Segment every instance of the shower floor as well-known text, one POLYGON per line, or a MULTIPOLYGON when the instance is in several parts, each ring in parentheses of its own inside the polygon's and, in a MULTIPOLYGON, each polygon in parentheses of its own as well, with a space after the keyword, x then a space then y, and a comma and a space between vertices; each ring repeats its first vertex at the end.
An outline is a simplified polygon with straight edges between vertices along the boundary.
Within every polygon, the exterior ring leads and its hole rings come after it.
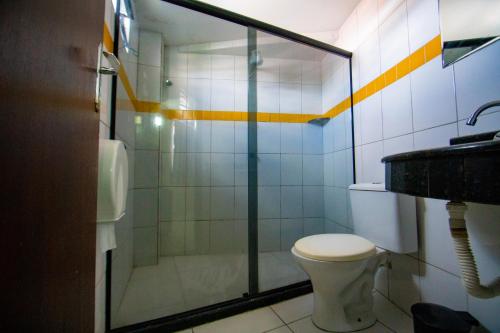
MULTIPOLYGON (((157 265, 134 268, 118 311, 113 321, 113 327, 119 327, 162 317, 240 297, 248 290, 248 268, 247 255, 241 254, 218 254, 216 255, 203 255, 160 257, 157 265)), ((261 291, 273 289, 306 280, 307 276, 294 260, 289 250, 280 252, 267 252, 259 254, 259 284, 261 291)))

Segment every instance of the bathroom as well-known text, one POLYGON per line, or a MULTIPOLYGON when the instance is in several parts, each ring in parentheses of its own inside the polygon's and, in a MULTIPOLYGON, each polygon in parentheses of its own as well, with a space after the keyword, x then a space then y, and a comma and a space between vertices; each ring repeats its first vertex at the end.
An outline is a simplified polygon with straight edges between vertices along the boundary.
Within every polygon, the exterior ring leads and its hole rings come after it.
MULTIPOLYGON (((84 118, 89 127, 80 129, 86 140, 78 140, 73 122, 59 132, 68 139, 56 144, 47 129, 11 113, 5 124, 24 122, 17 132, 5 127, 5 142, 19 142, 20 148, 33 150, 26 162, 48 166, 22 181, 34 190, 40 188, 51 198, 43 203, 70 212, 62 218, 9 180, 3 220, 21 221, 25 227, 46 220, 36 231, 3 229, 4 252, 15 251, 32 260, 6 259, 5 265, 16 265, 15 274, 7 276, 5 305, 12 304, 0 325, 5 331, 76 332, 373 332, 427 332, 416 327, 426 306, 441 306, 473 332, 500 332, 500 264, 499 217, 498 141, 493 139, 500 128, 500 28, 495 19, 500 13, 498 1, 482 0, 480 5, 462 0, 338 0, 288 1, 92 0, 72 26, 64 18, 62 7, 54 15, 77 32, 90 31, 99 48, 83 50, 71 45, 65 71, 52 70, 60 76, 59 90, 73 66, 97 68, 97 80, 90 75, 85 85, 92 102, 77 107, 97 110, 84 118), (106 172, 125 183, 116 185, 120 194, 106 193, 106 172), (464 38, 464 22, 471 19, 486 22, 464 38), (70 171, 83 173, 76 184, 83 196, 70 192, 70 171), (41 292, 28 276, 39 274, 50 287, 41 292), (46 272, 38 256, 42 248, 48 260, 46 272), (32 148, 40 131, 45 148, 32 148), (29 307, 27 295, 36 295, 42 300, 29 307), (79 284, 74 283, 74 271, 85 272, 79 284), (45 323, 43 306, 54 305, 45 323), (32 141, 23 138, 21 128, 32 134, 32 141), (64 177, 52 179, 51 167, 64 177), (23 312, 32 316, 23 323, 19 318, 23 312), (86 25, 85 16, 100 24, 86 25), (477 122, 469 119, 479 107, 477 122), (47 164, 46 155, 59 162, 47 164), (55 236, 33 237, 48 232, 55 236)), ((66 105, 56 91, 40 91, 32 101, 16 99, 34 82, 25 81, 22 90, 13 83, 15 74, 5 69, 7 106, 66 105)), ((28 18, 43 14, 46 8, 35 6, 31 12, 19 4, 1 14, 15 31, 11 12, 18 10, 28 18)), ((7 168, 22 178, 31 171, 15 162, 22 159, 14 150, 7 168)), ((7 52, 2 58, 5 63, 19 64, 26 59, 7 52)), ((39 29, 36 44, 46 39, 50 30, 39 29)), ((63 7, 71 11, 79 6, 71 0, 63 7)), ((56 51, 59 35, 51 44, 56 51)), ((43 17, 40 26, 50 26, 43 17)))

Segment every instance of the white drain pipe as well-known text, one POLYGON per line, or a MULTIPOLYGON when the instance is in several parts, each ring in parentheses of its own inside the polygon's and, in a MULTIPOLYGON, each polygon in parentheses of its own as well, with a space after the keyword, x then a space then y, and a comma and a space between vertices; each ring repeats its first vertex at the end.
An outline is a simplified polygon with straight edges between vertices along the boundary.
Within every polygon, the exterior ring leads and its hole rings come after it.
POLYGON ((467 206, 463 203, 449 201, 446 206, 449 216, 449 223, 451 235, 453 239, 455 248, 462 274, 462 281, 468 293, 473 296, 479 298, 491 298, 500 295, 500 278, 497 278, 493 283, 488 286, 481 285, 474 257, 470 245, 464 216, 467 206))

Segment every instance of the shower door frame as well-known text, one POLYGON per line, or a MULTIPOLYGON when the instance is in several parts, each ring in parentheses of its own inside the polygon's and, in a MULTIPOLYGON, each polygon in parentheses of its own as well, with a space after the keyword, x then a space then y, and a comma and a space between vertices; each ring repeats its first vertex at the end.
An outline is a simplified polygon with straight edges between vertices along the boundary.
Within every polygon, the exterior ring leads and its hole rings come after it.
MULTIPOLYGON (((148 321, 113 329, 110 328, 111 316, 111 287, 112 261, 111 251, 107 251, 106 262, 106 332, 118 333, 143 332, 163 332, 180 330, 212 321, 302 295, 312 292, 312 286, 309 280, 304 281, 267 291, 259 292, 258 279, 258 238, 257 147, 257 107, 256 76, 257 65, 251 61, 252 54, 257 51, 257 32, 260 31, 331 53, 349 60, 349 64, 351 128, 352 142, 354 143, 354 121, 352 71, 352 53, 337 47, 227 10, 194 0, 161 0, 166 2, 247 27, 248 63, 248 207, 248 271, 249 279, 248 292, 239 298, 148 321)), ((114 140, 116 107, 116 89, 117 81, 115 76, 112 83, 111 124, 110 138, 114 140)), ((119 35, 119 14, 115 12, 115 20, 114 43, 118 45, 119 35)), ((355 156, 353 143, 352 151, 353 167, 353 179, 355 183, 355 156)), ((118 48, 115 44, 114 52, 118 58, 118 48)))

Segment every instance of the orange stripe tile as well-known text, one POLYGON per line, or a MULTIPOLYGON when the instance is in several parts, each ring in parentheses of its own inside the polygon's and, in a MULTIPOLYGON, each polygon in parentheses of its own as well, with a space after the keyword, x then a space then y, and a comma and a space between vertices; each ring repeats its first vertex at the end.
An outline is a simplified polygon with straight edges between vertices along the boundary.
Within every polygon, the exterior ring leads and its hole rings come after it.
POLYGON ((412 54, 410 56, 410 72, 413 71, 418 68, 424 64, 425 64, 425 51, 424 47, 422 47, 420 48, 412 54))
POLYGON ((438 36, 434 38, 424 46, 425 50, 425 61, 428 62, 436 57, 436 56, 441 55, 441 39, 439 34, 438 36))
POLYGON ((107 25, 105 24, 104 23, 103 32, 103 45, 105 49, 109 52, 113 52, 114 45, 112 36, 107 25))
POLYGON ((397 78, 400 79, 405 76, 410 72, 410 64, 409 57, 408 57, 404 59, 396 65, 397 69, 397 78))
MULTIPOLYGON (((159 112, 170 119, 199 120, 245 121, 252 119, 261 122, 279 122, 304 123, 312 119, 324 117, 334 117, 351 108, 351 99, 348 97, 321 115, 297 114, 284 114, 260 112, 254 113, 235 111, 180 110, 162 109, 160 103, 137 100, 126 73, 124 67, 120 67, 119 77, 132 104, 137 112, 159 112)), ((425 45, 373 80, 353 93, 353 103, 355 105, 418 68, 441 54, 441 40, 439 34, 425 45)), ((105 24, 103 35, 103 43, 108 50, 113 44, 111 35, 105 24)), ((125 106, 125 101, 120 101, 121 105, 125 106)))

